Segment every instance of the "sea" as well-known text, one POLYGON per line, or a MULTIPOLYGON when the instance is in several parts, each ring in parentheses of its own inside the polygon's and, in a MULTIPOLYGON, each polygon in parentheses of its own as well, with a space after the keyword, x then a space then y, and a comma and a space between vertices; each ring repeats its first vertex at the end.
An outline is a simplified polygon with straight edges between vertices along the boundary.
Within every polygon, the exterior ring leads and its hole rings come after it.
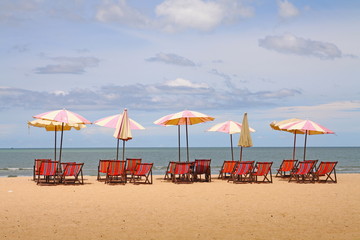
MULTIPOLYGON (((49 158, 54 159, 55 151, 51 148, 0 148, 0 177, 32 176, 33 172, 34 159, 38 159, 49 158)), ((338 161, 336 168, 336 173, 360 173, 360 147, 308 147, 306 150, 306 160, 315 159, 322 161, 338 161)), ((84 175, 97 176, 97 171, 98 163, 100 159, 116 159, 116 148, 64 148, 62 151, 62 162, 80 162, 84 163, 83 171, 84 175)), ((179 161, 179 149, 175 147, 173 148, 126 148, 124 154, 125 158, 142 158, 143 162, 154 163, 153 175, 163 175, 168 165, 169 161, 179 161)), ((289 147, 252 147, 243 149, 242 159, 248 161, 273 161, 272 173, 275 173, 283 159, 292 159, 293 148, 289 147)), ((230 148, 226 147, 193 147, 189 149, 189 160, 200 159, 211 159, 211 164, 212 174, 218 174, 224 160, 232 160, 230 148)), ((180 161, 187 161, 187 153, 186 148, 181 148, 180 153, 180 161)), ((300 147, 296 149, 296 159, 303 160, 303 148, 300 147)), ((239 160, 240 156, 239 148, 234 148, 234 160, 239 160)), ((122 158, 122 148, 119 152, 119 157, 122 158)), ((59 150, 57 150, 57 159, 59 154, 59 150)))

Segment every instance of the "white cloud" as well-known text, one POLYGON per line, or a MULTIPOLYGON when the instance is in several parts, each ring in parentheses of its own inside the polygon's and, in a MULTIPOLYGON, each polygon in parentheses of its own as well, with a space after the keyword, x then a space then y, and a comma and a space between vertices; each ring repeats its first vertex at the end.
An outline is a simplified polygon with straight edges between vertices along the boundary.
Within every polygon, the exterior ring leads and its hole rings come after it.
POLYGON ((85 73, 85 69, 91 67, 96 67, 100 61, 100 60, 94 57, 55 57, 50 59, 52 60, 58 63, 59 64, 52 64, 41 67, 36 68, 35 71, 38 74, 80 74, 85 73))
POLYGON ((267 36, 263 39, 259 39, 259 46, 267 49, 276 51, 282 53, 317 57, 323 59, 333 59, 342 57, 342 53, 340 49, 334 44, 325 42, 310 40, 312 39, 306 39, 289 34, 285 34, 281 36, 267 36))
POLYGON ((237 1, 230 0, 216 1, 190 0, 167 0, 156 7, 156 12, 157 16, 161 17, 165 20, 164 27, 165 30, 171 32, 186 29, 194 29, 204 31, 208 31, 213 29, 224 22, 232 21, 240 17, 250 17, 254 14, 252 8, 239 5, 237 1))
POLYGON ((184 57, 180 56, 176 54, 167 53, 159 53, 154 57, 153 57, 146 59, 146 61, 151 62, 160 62, 182 66, 189 66, 193 67, 197 65, 192 61, 184 57))
POLYGON ((177 79, 165 82, 166 87, 167 86, 174 87, 180 87, 197 88, 209 88, 209 85, 205 83, 192 83, 191 81, 181 78, 177 78, 177 79))
POLYGON ((286 0, 282 1, 280 0, 276 3, 278 3, 279 10, 278 12, 280 17, 285 18, 290 18, 295 17, 299 15, 299 10, 291 3, 286 0))

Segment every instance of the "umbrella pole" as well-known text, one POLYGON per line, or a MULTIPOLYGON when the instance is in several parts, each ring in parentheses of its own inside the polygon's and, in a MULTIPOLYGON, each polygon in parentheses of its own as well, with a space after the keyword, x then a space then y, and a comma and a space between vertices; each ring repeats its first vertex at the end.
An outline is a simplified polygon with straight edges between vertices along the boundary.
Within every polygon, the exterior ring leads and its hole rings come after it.
POLYGON ((56 161, 56 157, 57 143, 57 131, 56 128, 54 132, 55 132, 54 136, 55 134, 55 140, 54 143, 55 141, 54 152, 54 161, 56 161))
POLYGON ((117 149, 116 156, 116 160, 118 160, 119 144, 119 139, 117 139, 117 149))
POLYGON ((60 146, 59 161, 59 166, 61 163, 62 154, 62 150, 63 136, 63 131, 64 123, 62 123, 61 132, 60 146))
POLYGON ((306 158, 306 151, 307 139, 308 131, 306 130, 305 136, 304 151, 304 160, 303 158, 304 162, 306 158))
POLYGON ((189 154, 188 139, 188 125, 186 120, 186 139, 187 153, 187 162, 189 162, 189 154))
POLYGON ((234 159, 233 146, 232 135, 231 133, 230 136, 231 148, 232 162, 234 159))
POLYGON ((243 147, 241 145, 240 154, 240 163, 242 160, 242 155, 243 147))
POLYGON ((296 153, 296 133, 295 131, 294 137, 294 141, 293 154, 293 158, 291 159, 295 160, 296 155, 295 157, 296 153))
POLYGON ((125 160, 125 140, 123 140, 123 147, 122 151, 123 149, 122 160, 125 160))
POLYGON ((179 163, 181 161, 180 156, 180 150, 181 152, 180 145, 180 125, 178 125, 178 151, 179 163))

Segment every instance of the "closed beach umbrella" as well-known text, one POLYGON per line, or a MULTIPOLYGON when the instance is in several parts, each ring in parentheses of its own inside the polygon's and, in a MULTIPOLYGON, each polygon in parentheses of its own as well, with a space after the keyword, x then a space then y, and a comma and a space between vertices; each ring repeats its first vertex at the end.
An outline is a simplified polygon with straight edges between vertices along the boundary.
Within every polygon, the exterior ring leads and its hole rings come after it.
POLYGON ((127 109, 124 109, 124 112, 121 114, 114 115, 100 119, 94 122, 94 124, 115 129, 114 136, 117 140, 117 149, 116 158, 118 161, 119 143, 119 139, 123 140, 123 160, 125 156, 125 141, 132 139, 131 129, 132 130, 141 130, 145 129, 142 125, 133 120, 128 117, 128 114, 127 109))
POLYGON ((247 113, 244 113, 242 124, 242 130, 240 133, 240 137, 237 145, 241 147, 240 152, 240 161, 242 161, 242 152, 243 148, 252 147, 253 145, 248 122, 247 113))
POLYGON ((54 131, 55 135, 55 139, 54 156, 54 160, 56 160, 56 155, 57 143, 57 132, 63 130, 63 131, 67 131, 73 129, 79 130, 86 127, 86 125, 84 124, 70 124, 66 123, 63 127, 61 122, 39 119, 35 119, 37 120, 29 121, 28 122, 28 126, 31 126, 45 128, 47 132, 48 131, 54 131))
MULTIPOLYGON (((184 111, 183 111, 165 116, 155 121, 154 123, 166 126, 171 125, 185 125, 186 127, 186 133, 187 161, 189 161, 189 157, 188 136, 188 125, 192 125, 209 121, 213 121, 215 118, 212 117, 199 112, 186 110, 184 111)), ((180 160, 180 154, 179 156, 179 162, 180 160)), ((180 147, 179 150, 180 152, 180 147)))
MULTIPOLYGON (((228 120, 230 121, 227 121, 220 123, 217 124, 208 129, 207 131, 213 131, 222 132, 226 133, 230 135, 230 142, 231 150, 232 160, 234 160, 233 147, 232 134, 236 133, 240 133, 242 128, 242 124, 234 121, 228 120)), ((255 132, 255 130, 251 128, 249 129, 251 132, 255 132)))
POLYGON ((292 119, 288 119, 280 121, 274 121, 270 123, 270 127, 275 130, 284 131, 290 132, 294 134, 294 141, 293 154, 292 159, 295 159, 296 157, 296 135, 299 134, 306 134, 302 131, 298 130, 290 131, 285 130, 287 129, 281 129, 280 126, 284 126, 289 124, 301 121, 303 121, 302 119, 294 118, 290 118, 292 119))
POLYGON ((59 162, 61 162, 62 152, 63 133, 64 129, 67 124, 91 124, 91 122, 85 118, 78 114, 67 110, 65 109, 61 109, 63 110, 58 110, 47 112, 33 116, 35 118, 45 120, 53 121, 61 123, 61 136, 60 147, 59 162))
POLYGON ((334 134, 334 132, 324 127, 319 124, 309 120, 304 120, 288 124, 282 125, 281 124, 280 128, 287 131, 299 131, 305 133, 304 151, 304 155, 303 160, 307 159, 306 158, 307 135, 329 134, 334 134))

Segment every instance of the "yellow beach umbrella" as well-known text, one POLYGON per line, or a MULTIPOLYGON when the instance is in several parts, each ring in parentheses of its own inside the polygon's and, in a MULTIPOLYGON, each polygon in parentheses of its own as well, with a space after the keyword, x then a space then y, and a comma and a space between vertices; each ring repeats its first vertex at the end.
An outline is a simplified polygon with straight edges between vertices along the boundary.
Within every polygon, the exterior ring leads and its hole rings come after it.
POLYGON ((241 147, 240 152, 240 161, 242 161, 242 154, 243 148, 252 147, 253 145, 249 127, 247 113, 244 113, 242 124, 242 130, 240 134, 240 137, 237 145, 241 147))

